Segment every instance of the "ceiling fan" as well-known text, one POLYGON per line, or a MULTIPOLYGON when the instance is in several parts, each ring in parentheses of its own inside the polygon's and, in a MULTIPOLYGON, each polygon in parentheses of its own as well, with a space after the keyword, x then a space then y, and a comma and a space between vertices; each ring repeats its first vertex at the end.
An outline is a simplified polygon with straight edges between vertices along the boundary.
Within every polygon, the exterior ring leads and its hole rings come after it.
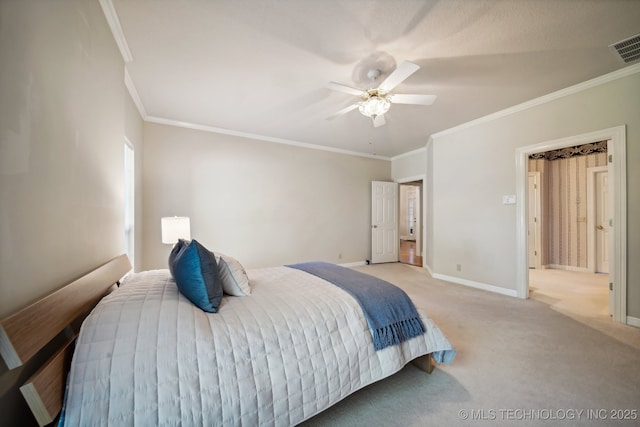
MULTIPOLYGON (((424 105, 432 105, 437 95, 406 94, 390 94, 393 89, 418 70, 421 67, 409 61, 404 61, 381 83, 376 87, 363 90, 339 83, 330 82, 327 88, 358 96, 362 99, 361 100, 335 113, 326 119, 331 120, 357 108, 364 116, 371 117, 374 127, 384 126, 385 122, 384 114, 388 111, 392 103, 401 104, 424 105)), ((382 72, 378 69, 370 69, 367 74, 373 85, 382 72)))

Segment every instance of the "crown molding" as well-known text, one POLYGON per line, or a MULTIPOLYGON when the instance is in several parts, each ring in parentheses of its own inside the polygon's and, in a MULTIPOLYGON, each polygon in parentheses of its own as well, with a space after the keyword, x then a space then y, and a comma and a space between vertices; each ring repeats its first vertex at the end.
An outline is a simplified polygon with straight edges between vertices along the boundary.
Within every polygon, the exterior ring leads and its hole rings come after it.
POLYGON ((560 98, 602 85, 640 72, 640 63, 638 63, 589 80, 557 91, 485 116, 439 132, 431 135, 432 139, 470 128, 480 124, 487 123, 506 116, 541 105, 560 98))
POLYGON ((128 46, 127 42, 114 6, 111 0, 99 0, 99 1, 108 24, 125 63, 132 62, 133 58, 128 46))
POLYGON ((143 119, 148 122, 197 130, 207 132, 234 136, 256 140, 264 141, 281 144, 322 151, 326 151, 341 154, 387 161, 392 161, 389 157, 358 152, 302 142, 250 133, 243 132, 203 125, 169 119, 153 116, 147 116, 143 119))
POLYGON ((146 120, 147 114, 136 88, 130 76, 125 65, 124 70, 124 82, 127 89, 143 120, 146 120))

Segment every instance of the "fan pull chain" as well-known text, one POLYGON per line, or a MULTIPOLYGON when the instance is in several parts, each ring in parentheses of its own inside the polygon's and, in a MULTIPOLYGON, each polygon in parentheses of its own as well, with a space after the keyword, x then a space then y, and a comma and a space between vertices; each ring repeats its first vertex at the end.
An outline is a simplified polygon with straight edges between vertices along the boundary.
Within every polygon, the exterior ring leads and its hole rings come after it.
POLYGON ((372 155, 376 155, 375 148, 375 146, 373 142, 373 133, 375 128, 373 126, 370 128, 369 135, 369 145, 372 151, 372 155))

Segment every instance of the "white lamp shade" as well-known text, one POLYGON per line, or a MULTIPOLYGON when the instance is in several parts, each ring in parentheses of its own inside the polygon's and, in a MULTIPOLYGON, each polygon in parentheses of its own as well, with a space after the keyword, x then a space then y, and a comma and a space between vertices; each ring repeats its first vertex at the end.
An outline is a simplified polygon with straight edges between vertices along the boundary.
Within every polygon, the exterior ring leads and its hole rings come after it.
POLYGON ((180 239, 191 240, 190 225, 190 217, 162 217, 161 221, 162 243, 169 244, 175 244, 180 239))
POLYGON ((379 116, 384 114, 390 109, 390 102, 386 98, 375 95, 370 97, 364 101, 359 105, 359 111, 364 115, 370 117, 375 116, 379 116))

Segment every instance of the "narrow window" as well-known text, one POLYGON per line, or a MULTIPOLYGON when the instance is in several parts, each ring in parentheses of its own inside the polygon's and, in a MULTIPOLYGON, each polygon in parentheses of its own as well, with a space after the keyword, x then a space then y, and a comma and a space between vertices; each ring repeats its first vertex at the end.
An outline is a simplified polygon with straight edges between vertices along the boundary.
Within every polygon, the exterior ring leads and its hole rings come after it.
POLYGON ((134 265, 134 219, 135 195, 134 154, 133 147, 125 137, 124 150, 124 170, 125 174, 124 179, 124 216, 125 250, 132 265, 134 265))

